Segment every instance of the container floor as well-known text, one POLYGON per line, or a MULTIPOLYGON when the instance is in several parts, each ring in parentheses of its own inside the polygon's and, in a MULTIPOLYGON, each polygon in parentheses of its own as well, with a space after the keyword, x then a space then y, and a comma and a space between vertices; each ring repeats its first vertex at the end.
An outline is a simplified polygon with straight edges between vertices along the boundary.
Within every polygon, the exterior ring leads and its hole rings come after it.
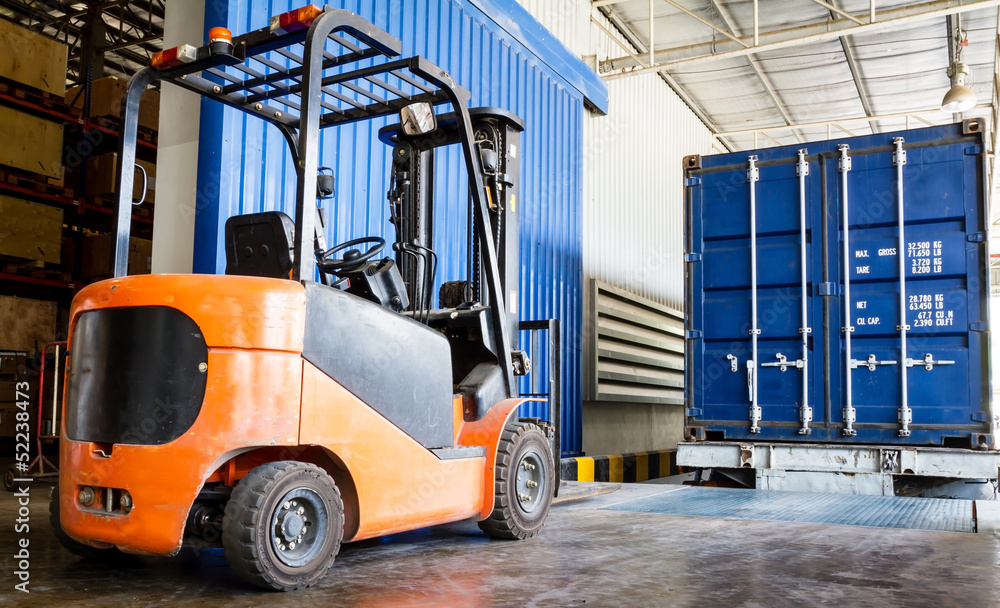
POLYGON ((556 505, 542 533, 532 540, 519 542, 488 540, 473 523, 463 522, 345 546, 329 574, 315 588, 288 594, 260 592, 246 586, 230 571, 221 550, 185 550, 176 558, 137 558, 129 566, 112 567, 80 560, 62 549, 51 535, 47 515, 48 487, 37 483, 30 495, 30 595, 14 590, 17 502, 12 494, 0 493, 0 606, 50 607, 59 606, 179 606, 205 608, 288 607, 379 607, 674 606, 778 607, 791 606, 953 606, 1000 607, 1000 537, 987 534, 685 515, 622 509, 637 501, 655 502, 670 494, 709 497, 711 488, 682 488, 628 483, 616 491, 556 505))

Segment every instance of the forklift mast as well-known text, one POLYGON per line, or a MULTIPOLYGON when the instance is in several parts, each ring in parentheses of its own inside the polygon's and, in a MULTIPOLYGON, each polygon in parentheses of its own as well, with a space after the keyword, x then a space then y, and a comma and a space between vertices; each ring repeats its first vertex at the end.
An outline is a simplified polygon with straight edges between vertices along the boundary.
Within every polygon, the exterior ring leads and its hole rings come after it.
MULTIPOLYGON (((474 302, 489 306, 494 296, 483 277, 488 275, 481 249, 480 223, 474 197, 469 196, 468 215, 470 223, 466 266, 469 274, 466 279, 445 282, 440 290, 437 306, 433 303, 434 267, 433 241, 435 155, 437 148, 460 143, 461 137, 454 113, 439 116, 437 130, 425 135, 407 136, 399 123, 385 127, 378 132, 380 140, 393 147, 389 200, 392 222, 396 229, 396 261, 404 278, 415 316, 434 308, 453 308, 474 302)), ((499 108, 486 107, 470 109, 476 149, 481 160, 489 211, 486 224, 490 229, 486 236, 493 242, 498 257, 500 282, 498 291, 508 307, 507 324, 512 349, 518 349, 518 302, 520 275, 520 257, 518 201, 520 197, 520 134, 524 129, 523 121, 515 115, 499 108)))

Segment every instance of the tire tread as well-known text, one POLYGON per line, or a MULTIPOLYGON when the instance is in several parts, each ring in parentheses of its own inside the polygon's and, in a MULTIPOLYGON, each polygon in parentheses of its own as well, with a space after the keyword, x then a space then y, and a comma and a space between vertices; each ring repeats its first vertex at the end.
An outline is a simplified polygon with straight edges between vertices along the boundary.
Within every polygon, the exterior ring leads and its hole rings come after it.
MULTIPOLYGON (((300 585, 291 586, 283 585, 268 573, 261 560, 257 544, 257 529, 262 507, 268 496, 267 489, 277 483, 296 470, 304 470, 320 479, 327 478, 333 489, 334 507, 343 513, 343 504, 339 490, 324 470, 314 464, 295 461, 278 461, 259 466, 242 478, 233 491, 227 504, 222 536, 225 553, 231 567, 241 579, 261 588, 286 591, 309 587, 316 583, 326 572, 316 573, 300 585)), ((339 541, 332 546, 334 556, 341 546, 339 541)))
POLYGON ((514 521, 511 497, 508 494, 508 480, 513 459, 518 445, 526 435, 532 432, 541 433, 541 429, 536 425, 528 422, 510 421, 502 432, 497 452, 495 476, 494 508, 487 518, 479 522, 480 529, 491 537, 510 540, 525 540, 538 534, 543 524, 532 530, 524 530, 514 521))

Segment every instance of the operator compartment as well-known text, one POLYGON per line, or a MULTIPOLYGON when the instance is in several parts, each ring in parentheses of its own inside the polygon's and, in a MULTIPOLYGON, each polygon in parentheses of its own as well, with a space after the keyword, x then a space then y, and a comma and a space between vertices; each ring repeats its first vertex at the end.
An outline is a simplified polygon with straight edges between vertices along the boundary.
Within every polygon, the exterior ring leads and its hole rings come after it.
POLYGON ((182 311, 164 306, 142 306, 138 307, 96 309, 83 312, 75 322, 69 363, 65 422, 67 437, 73 441, 103 444, 105 453, 109 456, 112 444, 161 445, 179 438, 193 425, 199 414, 206 393, 208 348, 199 326, 182 311))

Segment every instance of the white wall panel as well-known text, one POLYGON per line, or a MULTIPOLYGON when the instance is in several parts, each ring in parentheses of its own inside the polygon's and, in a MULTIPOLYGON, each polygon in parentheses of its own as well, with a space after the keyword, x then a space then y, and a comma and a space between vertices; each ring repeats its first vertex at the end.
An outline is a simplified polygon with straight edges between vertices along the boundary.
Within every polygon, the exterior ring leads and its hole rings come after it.
POLYGON ((526 9, 565 46, 579 56, 583 56, 593 52, 587 50, 589 43, 589 16, 590 4, 589 0, 518 0, 518 3, 526 9))
POLYGON ((614 286, 677 309, 683 309, 683 184, 682 158, 687 155, 713 153, 711 133, 657 74, 647 74, 609 81, 610 109, 607 117, 589 116, 584 121, 584 257, 583 266, 585 278, 597 278, 614 286))
MULTIPOLYGON (((711 133, 661 77, 653 73, 609 81, 610 108, 607 116, 588 115, 584 122, 584 154, 583 265, 585 285, 592 277, 645 298, 679 309, 683 309, 683 156, 713 153, 711 133)), ((518 0, 533 16, 574 52, 590 61, 624 53, 624 49, 606 31, 618 34, 610 21, 591 9, 589 0, 518 0), (592 14, 603 28, 591 20, 592 14)))

